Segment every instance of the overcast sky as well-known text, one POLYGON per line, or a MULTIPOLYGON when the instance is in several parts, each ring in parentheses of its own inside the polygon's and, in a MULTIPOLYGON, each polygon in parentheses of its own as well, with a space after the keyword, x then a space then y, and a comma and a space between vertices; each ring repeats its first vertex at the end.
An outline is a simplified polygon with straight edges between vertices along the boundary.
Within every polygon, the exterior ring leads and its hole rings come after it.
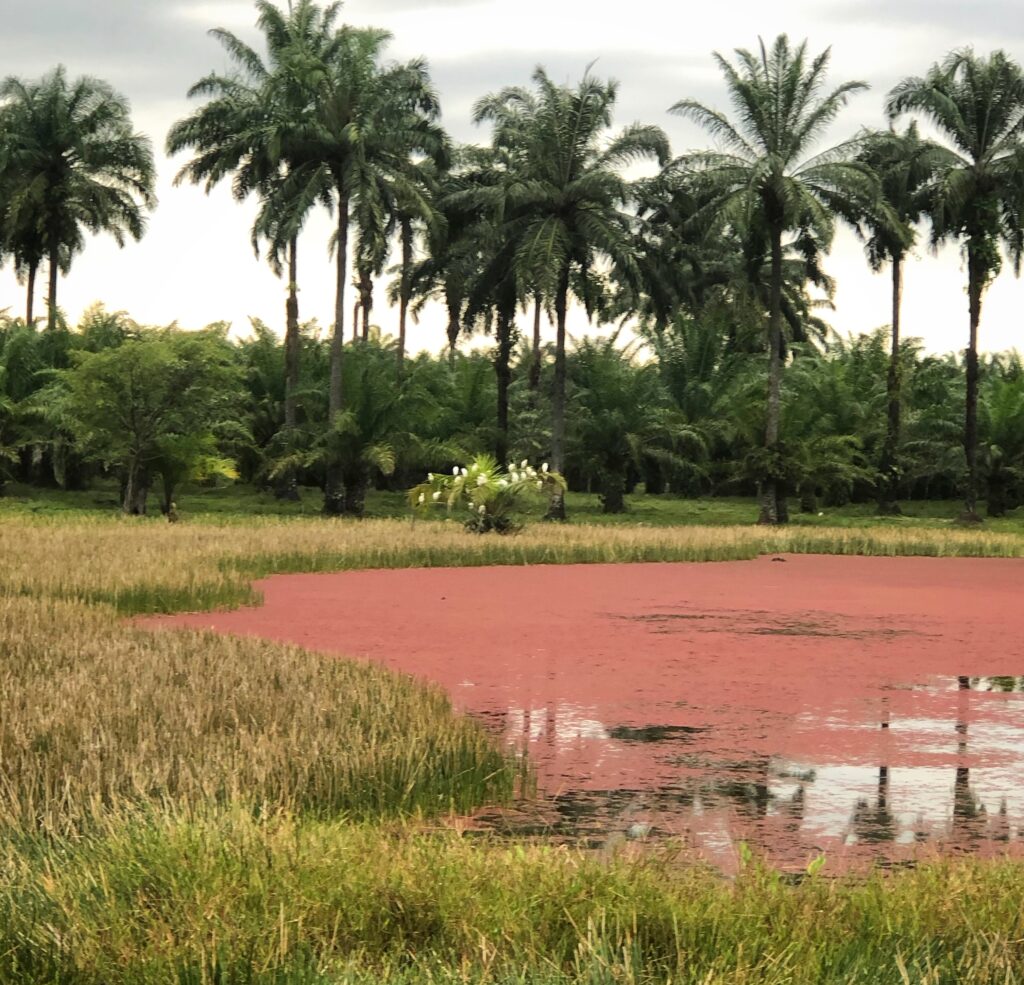
MULTIPOLYGON (((556 80, 574 82, 595 59, 595 73, 619 79, 618 126, 638 120, 663 125, 677 154, 708 143, 697 130, 665 112, 673 102, 688 96, 727 109, 724 87, 710 52, 756 46, 758 35, 808 38, 814 51, 832 45, 831 82, 864 79, 872 90, 855 98, 830 135, 836 141, 866 125, 881 126, 884 95, 903 75, 919 74, 951 48, 970 43, 982 52, 1001 46, 1017 59, 1024 59, 1024 23, 1020 0, 783 0, 768 4, 751 0, 689 4, 650 0, 348 0, 343 13, 349 23, 382 26, 393 32, 392 59, 426 56, 442 98, 445 127, 459 140, 487 139, 470 121, 471 105, 481 95, 507 84, 526 84, 535 65, 543 64, 556 80)), ((137 128, 151 137, 157 154, 159 204, 143 241, 119 250, 108 237, 93 240, 60 287, 60 302, 73 320, 94 300, 128 312, 139 322, 195 327, 225 319, 244 332, 251 314, 280 329, 283 322, 283 287, 248 245, 253 207, 235 205, 225 187, 207 198, 199 189, 171 184, 182 159, 170 161, 161 153, 168 125, 191 110, 185 91, 203 73, 228 67, 219 45, 205 32, 220 25, 256 41, 250 0, 37 0, 33 3, 4 3, 0 75, 38 76, 61 61, 72 75, 95 74, 108 80, 131 100, 137 128)), ((924 246, 906 271, 905 332, 922 337, 930 351, 962 349, 968 327, 965 276, 958 250, 946 249, 936 258, 924 246)), ((838 236, 827 270, 839 281, 832 325, 841 332, 866 331, 888 322, 888 276, 869 273, 859 243, 845 231, 838 236)), ((325 216, 311 222, 300 244, 301 315, 331 323, 333 274, 326 250, 331 223, 325 216)), ((982 349, 1024 348, 1024 287, 1007 268, 986 296, 981 338, 982 349)), ((444 342, 440 313, 427 313, 410 334, 411 349, 438 348, 444 342)), ((0 306, 21 314, 24 299, 9 270, 0 271, 0 306)), ((375 321, 392 332, 397 319, 379 290, 375 321)), ((581 333, 586 328, 578 312, 570 329, 581 333)))

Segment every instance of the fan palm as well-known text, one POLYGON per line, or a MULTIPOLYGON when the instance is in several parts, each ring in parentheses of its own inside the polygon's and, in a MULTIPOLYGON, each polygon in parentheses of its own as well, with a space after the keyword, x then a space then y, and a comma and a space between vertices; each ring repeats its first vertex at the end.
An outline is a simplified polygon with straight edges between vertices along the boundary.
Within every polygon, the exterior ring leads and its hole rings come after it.
MULTIPOLYGON (((552 420, 552 468, 560 473, 565 467, 566 404, 566 317, 571 293, 582 302, 589 316, 595 312, 600 294, 598 268, 605 263, 616 269, 622 279, 638 279, 632 236, 633 219, 623 210, 632 192, 618 168, 649 157, 664 165, 669 155, 668 141, 660 127, 633 125, 608 139, 618 88, 616 81, 602 81, 587 73, 575 88, 555 84, 541 67, 533 73, 534 93, 521 88, 507 89, 481 100, 474 109, 476 122, 491 121, 494 126, 493 145, 508 154, 507 172, 483 200, 489 200, 502 225, 504 239, 514 245, 512 260, 518 295, 549 298, 555 313, 556 334, 552 420)), ((554 497, 550 516, 561 519, 565 516, 564 496, 554 497)))
POLYGON ((899 480, 899 465, 897 458, 901 426, 901 383, 900 374, 901 314, 904 261, 916 238, 914 227, 928 212, 932 178, 945 152, 930 141, 922 139, 916 125, 913 121, 904 132, 885 131, 866 133, 859 159, 876 173, 881 183, 881 194, 887 210, 875 210, 864 217, 860 225, 870 266, 877 272, 887 263, 891 266, 892 290, 891 341, 887 378, 887 428, 879 464, 878 505, 880 514, 898 514, 900 509, 896 499, 899 480))
POLYGON ((725 77, 737 122, 697 102, 686 99, 675 104, 670 111, 698 122, 720 142, 722 149, 685 155, 678 165, 696 178, 703 193, 702 217, 714 229, 737 232, 766 244, 765 252, 770 259, 768 347, 769 361, 767 408, 765 427, 765 473, 762 484, 761 522, 775 524, 785 515, 780 479, 785 469, 779 458, 783 332, 784 241, 789 234, 798 242, 824 251, 833 236, 836 215, 852 219, 877 197, 877 182, 866 167, 852 159, 857 145, 853 142, 814 152, 816 144, 853 95, 867 88, 864 82, 851 81, 823 94, 830 51, 809 59, 805 42, 793 47, 785 35, 779 35, 769 50, 762 41, 758 54, 737 49, 738 66, 716 53, 715 58, 725 77))
POLYGON ((917 113, 936 126, 945 141, 945 153, 938 163, 934 197, 930 209, 933 244, 950 241, 961 242, 968 263, 969 335, 967 350, 964 445, 966 469, 963 522, 977 522, 978 466, 978 334, 984 292, 1002 268, 1001 247, 1008 253, 1018 273, 1024 246, 1024 71, 1002 51, 979 57, 970 48, 952 52, 943 62, 933 65, 925 76, 906 78, 889 93, 886 110, 892 120, 906 113, 917 113))
MULTIPOLYGON (((37 267, 45 257, 49 267, 48 326, 56 328, 58 273, 70 268, 71 258, 85 247, 85 233, 108 232, 121 247, 128 236, 138 241, 145 231, 145 212, 155 206, 153 156, 149 140, 133 130, 128 101, 104 81, 86 76, 70 82, 62 65, 38 81, 27 82, 11 76, 0 84, 1 125, 10 138, 1 184, 5 187, 8 237, 13 244, 17 264, 26 267, 32 293, 37 267)), ((31 321, 31 299, 27 311, 31 321)))

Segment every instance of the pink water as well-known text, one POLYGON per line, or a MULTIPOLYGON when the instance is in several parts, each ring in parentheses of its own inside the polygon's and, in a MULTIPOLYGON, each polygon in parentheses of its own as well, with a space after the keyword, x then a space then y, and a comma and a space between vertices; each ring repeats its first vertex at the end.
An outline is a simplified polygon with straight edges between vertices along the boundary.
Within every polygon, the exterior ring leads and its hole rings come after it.
POLYGON ((261 608, 173 617, 173 624, 265 637, 370 661, 440 683, 458 708, 476 716, 511 745, 528 750, 544 796, 533 814, 547 828, 603 840, 647 834, 676 836, 727 869, 741 840, 757 846, 780 865, 799 866, 823 850, 832 865, 934 852, 1003 852, 1024 847, 1024 560, 791 556, 725 563, 422 569, 272 577, 258 585, 266 600, 261 608))

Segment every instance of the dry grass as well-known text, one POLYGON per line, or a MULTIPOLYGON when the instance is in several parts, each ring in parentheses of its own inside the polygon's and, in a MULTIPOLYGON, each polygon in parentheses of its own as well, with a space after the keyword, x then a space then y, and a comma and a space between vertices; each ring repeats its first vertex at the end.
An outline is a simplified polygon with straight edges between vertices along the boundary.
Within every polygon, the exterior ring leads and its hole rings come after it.
POLYGON ((395 520, 339 521, 256 519, 244 524, 159 524, 122 519, 34 521, 21 519, 0 521, 0 593, 113 604, 122 613, 163 612, 237 606, 254 600, 249 582, 270 573, 340 570, 375 567, 420 567, 507 564, 731 560, 778 552, 844 554, 1024 557, 1024 537, 1012 533, 914 528, 819 528, 695 527, 661 528, 534 525, 515 537, 475 536, 453 523, 417 523, 395 520))
POLYGON ((63 601, 0 597, 0 823, 27 830, 72 830, 114 806, 147 801, 182 807, 231 803, 266 809, 373 817, 397 812, 458 810, 511 795, 515 770, 476 724, 453 714, 447 696, 437 689, 375 667, 326 658, 296 648, 196 633, 151 633, 127 626, 107 610, 63 601))

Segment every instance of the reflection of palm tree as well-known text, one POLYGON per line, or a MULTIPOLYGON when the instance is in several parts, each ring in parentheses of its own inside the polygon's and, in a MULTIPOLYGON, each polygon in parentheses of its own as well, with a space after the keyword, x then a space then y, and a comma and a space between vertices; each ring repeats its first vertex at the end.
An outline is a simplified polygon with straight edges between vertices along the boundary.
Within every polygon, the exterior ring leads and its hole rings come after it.
POLYGON ((966 763, 968 727, 968 695, 971 686, 969 677, 961 676, 958 679, 958 716, 955 729, 958 735, 958 746, 957 750, 958 762, 955 775, 951 835, 954 841, 976 842, 981 834, 976 823, 984 814, 984 809, 977 801, 970 787, 970 769, 966 763))

